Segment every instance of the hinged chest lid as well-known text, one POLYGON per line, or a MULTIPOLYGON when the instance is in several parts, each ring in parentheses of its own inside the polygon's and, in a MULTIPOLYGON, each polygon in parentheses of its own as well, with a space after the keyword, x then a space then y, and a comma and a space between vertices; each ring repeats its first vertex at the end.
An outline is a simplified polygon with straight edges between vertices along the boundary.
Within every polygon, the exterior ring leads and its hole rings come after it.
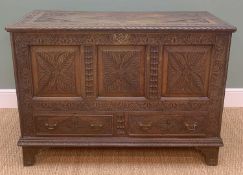
POLYGON ((226 23, 207 12, 89 12, 67 11, 48 11, 36 10, 26 15, 23 19, 16 23, 12 25, 7 26, 6 29, 8 31, 27 31, 50 30, 86 30, 84 29, 101 30, 113 29, 132 30, 146 29, 153 30, 219 30, 234 32, 236 28, 226 23))

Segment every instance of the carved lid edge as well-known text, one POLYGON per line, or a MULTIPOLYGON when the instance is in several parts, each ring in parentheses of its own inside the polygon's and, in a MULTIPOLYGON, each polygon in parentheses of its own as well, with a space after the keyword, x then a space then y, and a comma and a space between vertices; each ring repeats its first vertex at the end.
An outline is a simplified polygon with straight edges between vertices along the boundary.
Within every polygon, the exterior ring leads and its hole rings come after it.
POLYGON ((116 28, 118 27, 106 27, 108 28, 100 27, 86 27, 80 28, 82 27, 74 28, 76 27, 69 28, 65 27, 61 28, 60 27, 56 28, 52 27, 50 28, 46 27, 40 28, 42 27, 35 28, 15 27, 8 26, 4 29, 8 32, 37 32, 60 31, 76 31, 95 30, 93 31, 100 30, 104 31, 117 30, 141 30, 139 31, 144 30, 165 31, 193 31, 197 32, 210 31, 215 31, 232 32, 232 33, 236 31, 238 29, 235 27, 227 27, 223 26, 215 27, 138 27, 122 27, 116 28))
POLYGON ((49 11, 47 10, 35 10, 29 13, 28 13, 23 17, 15 23, 6 26, 5 29, 8 32, 30 32, 51 31, 67 31, 65 30, 72 31, 94 30, 149 30, 170 31, 217 31, 234 32, 238 29, 236 27, 225 22, 224 21, 208 12, 203 12, 207 15, 210 15, 212 19, 216 19, 219 23, 218 25, 212 26, 195 26, 191 25, 179 26, 71 26, 67 25, 59 26, 39 26, 23 25, 23 23, 31 19, 41 12, 45 11, 49 11))

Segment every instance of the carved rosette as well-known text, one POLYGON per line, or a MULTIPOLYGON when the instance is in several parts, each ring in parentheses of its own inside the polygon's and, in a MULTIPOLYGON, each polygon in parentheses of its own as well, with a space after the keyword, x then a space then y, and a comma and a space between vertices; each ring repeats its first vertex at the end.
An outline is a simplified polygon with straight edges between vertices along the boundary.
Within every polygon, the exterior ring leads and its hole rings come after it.
POLYGON ((118 43, 121 44, 127 42, 129 38, 129 34, 127 33, 114 33, 113 36, 113 41, 118 43))

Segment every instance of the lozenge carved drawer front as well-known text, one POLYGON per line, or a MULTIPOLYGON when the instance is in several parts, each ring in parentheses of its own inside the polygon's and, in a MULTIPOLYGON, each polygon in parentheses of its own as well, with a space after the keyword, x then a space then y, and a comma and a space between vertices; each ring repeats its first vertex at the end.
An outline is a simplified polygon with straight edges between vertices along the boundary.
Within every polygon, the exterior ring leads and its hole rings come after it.
POLYGON ((53 116, 49 115, 44 115, 46 116, 35 116, 36 134, 36 135, 41 136, 76 136, 108 136, 112 135, 113 130, 112 121, 112 115, 62 115, 58 116, 54 115, 53 116))
POLYGON ((206 136, 207 131, 206 130, 205 125, 206 115, 198 113, 199 114, 189 114, 181 115, 173 114, 175 115, 167 114, 168 115, 157 113, 144 114, 142 113, 137 112, 128 114, 128 118, 129 136, 138 136, 157 137, 155 136, 164 137, 201 137, 206 136))

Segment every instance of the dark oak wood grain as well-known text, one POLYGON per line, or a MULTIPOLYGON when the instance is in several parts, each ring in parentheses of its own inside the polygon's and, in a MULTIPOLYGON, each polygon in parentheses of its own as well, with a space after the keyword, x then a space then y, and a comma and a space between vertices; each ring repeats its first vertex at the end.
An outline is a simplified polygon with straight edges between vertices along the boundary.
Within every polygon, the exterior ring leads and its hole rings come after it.
POLYGON ((44 147, 185 147, 195 147, 205 156, 205 160, 208 165, 217 165, 219 147, 223 145, 220 132, 231 37, 236 28, 205 12, 113 12, 109 13, 101 12, 34 11, 26 16, 23 20, 6 28, 11 34, 13 57, 21 130, 21 137, 17 145, 23 146, 23 155, 24 165, 34 165, 35 156, 38 150, 44 147))

